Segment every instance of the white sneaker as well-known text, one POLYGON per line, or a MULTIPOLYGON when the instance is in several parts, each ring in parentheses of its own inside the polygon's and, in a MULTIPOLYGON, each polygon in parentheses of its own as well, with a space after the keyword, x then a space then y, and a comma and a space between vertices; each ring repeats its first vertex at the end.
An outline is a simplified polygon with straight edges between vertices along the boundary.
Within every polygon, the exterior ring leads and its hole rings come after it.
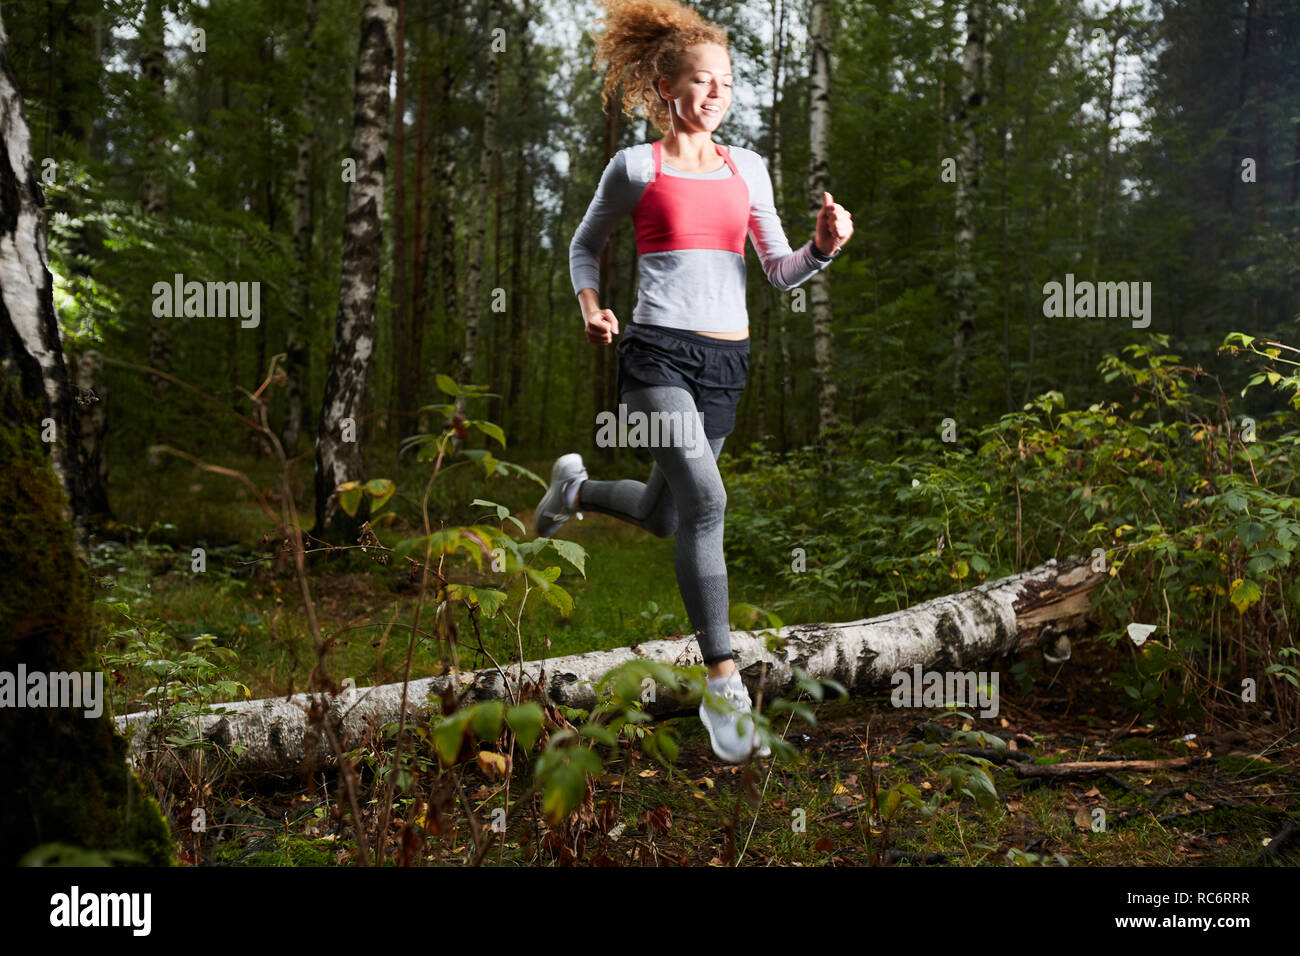
POLYGON ((752 707, 749 695, 738 671, 734 671, 725 678, 710 678, 705 682, 708 689, 701 702, 699 710, 700 719, 708 732, 713 750, 719 758, 729 763, 740 763, 752 755, 766 757, 771 755, 770 747, 760 743, 757 729, 752 716, 752 707), (727 709, 720 710, 711 705, 710 695, 719 695, 727 709))
POLYGON ((579 484, 589 478, 579 453, 569 453, 558 458, 553 466, 550 486, 536 507, 534 514, 535 535, 548 538, 574 514, 581 521, 584 515, 575 508, 575 492, 579 484))

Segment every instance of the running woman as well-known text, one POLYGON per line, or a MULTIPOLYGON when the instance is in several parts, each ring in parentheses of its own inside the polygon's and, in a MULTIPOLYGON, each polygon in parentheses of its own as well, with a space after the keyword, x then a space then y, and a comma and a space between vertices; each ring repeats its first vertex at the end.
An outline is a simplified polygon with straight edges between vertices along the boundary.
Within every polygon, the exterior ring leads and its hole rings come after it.
POLYGON ((565 454, 554 463, 550 486, 533 515, 536 534, 550 537, 570 516, 589 510, 614 516, 662 537, 675 534, 675 569, 680 591, 708 671, 707 688, 729 706, 720 713, 706 693, 698 710, 716 755, 731 764, 771 753, 759 740, 750 712, 753 706, 732 655, 723 532, 726 494, 716 460, 733 426, 749 368, 749 336, 746 303, 745 241, 749 235, 768 281, 784 292, 801 284, 835 258, 854 231, 850 214, 825 192, 813 238, 793 252, 775 210, 771 183, 763 157, 749 149, 715 144, 712 138, 731 104, 733 79, 725 31, 675 0, 606 0, 605 33, 595 36, 596 64, 609 63, 603 92, 606 108, 621 81, 623 110, 630 118, 640 104, 664 139, 621 149, 607 164, 594 197, 570 244, 570 270, 590 344, 609 345, 621 328, 612 310, 599 306, 599 255, 622 216, 634 221, 639 267, 638 299, 629 326, 618 342, 618 392, 631 420, 683 422, 701 423, 711 454, 702 454, 699 441, 652 443, 653 466, 647 480, 591 481, 578 453, 565 454))

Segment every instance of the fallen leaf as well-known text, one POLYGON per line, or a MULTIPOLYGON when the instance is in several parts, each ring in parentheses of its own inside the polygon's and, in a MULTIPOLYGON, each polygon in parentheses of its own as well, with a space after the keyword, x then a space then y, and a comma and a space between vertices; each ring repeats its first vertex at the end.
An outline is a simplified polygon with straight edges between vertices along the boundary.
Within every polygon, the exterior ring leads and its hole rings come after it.
POLYGON ((1088 808, 1084 807, 1080 807, 1076 812, 1074 816, 1075 825, 1081 830, 1091 830, 1092 826, 1092 816, 1088 808))
POLYGON ((505 755, 487 751, 479 751, 477 758, 477 763, 480 769, 492 779, 498 779, 506 775, 507 761, 505 755))

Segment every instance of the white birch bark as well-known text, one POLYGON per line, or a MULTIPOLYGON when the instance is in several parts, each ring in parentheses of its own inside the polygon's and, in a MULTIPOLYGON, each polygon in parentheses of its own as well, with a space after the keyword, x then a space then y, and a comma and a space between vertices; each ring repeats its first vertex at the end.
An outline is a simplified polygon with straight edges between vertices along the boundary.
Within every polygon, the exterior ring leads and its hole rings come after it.
POLYGON ((356 181, 348 184, 339 303, 334 342, 320 415, 316 453, 316 534, 322 534, 342 513, 333 491, 341 483, 362 478, 359 434, 367 372, 375 346, 376 304, 380 267, 384 175, 389 137, 389 88, 394 59, 395 9, 391 0, 367 0, 363 11, 354 96, 353 128, 349 156, 356 163, 356 181), (346 423, 352 422, 352 441, 344 440, 346 423))
MULTIPOLYGON (((787 626, 777 633, 784 643, 776 652, 768 652, 762 632, 733 631, 731 644, 753 695, 761 676, 764 701, 789 692, 795 685, 795 666, 816 678, 834 678, 854 696, 890 689, 892 674, 920 665, 927 670, 971 670, 997 656, 1051 641, 1057 658, 1062 654, 1062 633, 1082 625, 1089 609, 1089 591, 1107 579, 1084 562, 1058 565, 1054 558, 1038 568, 874 618, 848 622, 787 626)), ((332 760, 324 735, 310 726, 307 713, 311 698, 302 693, 293 697, 228 704, 226 714, 199 718, 200 735, 224 747, 245 747, 235 765, 245 772, 289 771, 304 763, 332 760)), ((524 687, 537 687, 551 703, 591 709, 601 677, 616 666, 641 657, 666 662, 699 663, 698 650, 687 637, 526 663, 522 667, 524 687)), ((452 682, 467 695, 465 704, 490 699, 514 700, 520 689, 520 667, 516 663, 503 668, 428 677, 409 683, 408 714, 417 720, 452 682)), ((351 690, 327 704, 329 718, 345 748, 356 746, 369 722, 377 726, 400 719, 402 683, 351 690)), ((119 729, 132 728, 132 753, 138 756, 155 745, 146 732, 154 714, 146 712, 116 717, 119 729)), ((652 714, 673 713, 698 704, 698 700, 677 700, 661 689, 643 709, 652 714)))
MULTIPOLYGON (((829 0, 812 0, 810 34, 811 69, 810 84, 810 161, 809 184, 810 203, 814 216, 823 203, 823 193, 829 189, 829 91, 830 73, 829 50, 830 43, 829 0)), ((832 379, 833 340, 831 326, 831 302, 827 270, 820 270, 808 280, 814 350, 814 361, 818 383, 818 436, 824 439, 837 422, 836 404, 837 388, 832 379)))
POLYGON ((0 58, 5 66, 0 72, 0 143, 3 147, 0 187, 0 332, 9 341, 3 352, 12 356, 0 369, 0 374, 24 378, 25 392, 32 395, 37 380, 48 404, 45 416, 54 421, 48 445, 54 470, 68 496, 61 506, 64 517, 75 528, 77 547, 84 558, 86 550, 85 502, 80 461, 80 429, 54 308, 43 212, 44 199, 33 159, 31 137, 16 79, 7 61, 9 39, 0 21, 0 58))

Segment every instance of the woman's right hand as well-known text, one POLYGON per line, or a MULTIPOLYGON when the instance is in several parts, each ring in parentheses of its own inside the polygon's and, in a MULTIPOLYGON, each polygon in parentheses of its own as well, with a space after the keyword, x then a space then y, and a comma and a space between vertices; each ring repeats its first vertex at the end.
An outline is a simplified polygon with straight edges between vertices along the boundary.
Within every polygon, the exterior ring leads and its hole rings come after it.
POLYGON ((618 321, 612 310, 606 308, 593 310, 585 316, 586 333, 590 343, 600 345, 609 345, 612 341, 612 336, 619 333, 619 326, 618 321))

